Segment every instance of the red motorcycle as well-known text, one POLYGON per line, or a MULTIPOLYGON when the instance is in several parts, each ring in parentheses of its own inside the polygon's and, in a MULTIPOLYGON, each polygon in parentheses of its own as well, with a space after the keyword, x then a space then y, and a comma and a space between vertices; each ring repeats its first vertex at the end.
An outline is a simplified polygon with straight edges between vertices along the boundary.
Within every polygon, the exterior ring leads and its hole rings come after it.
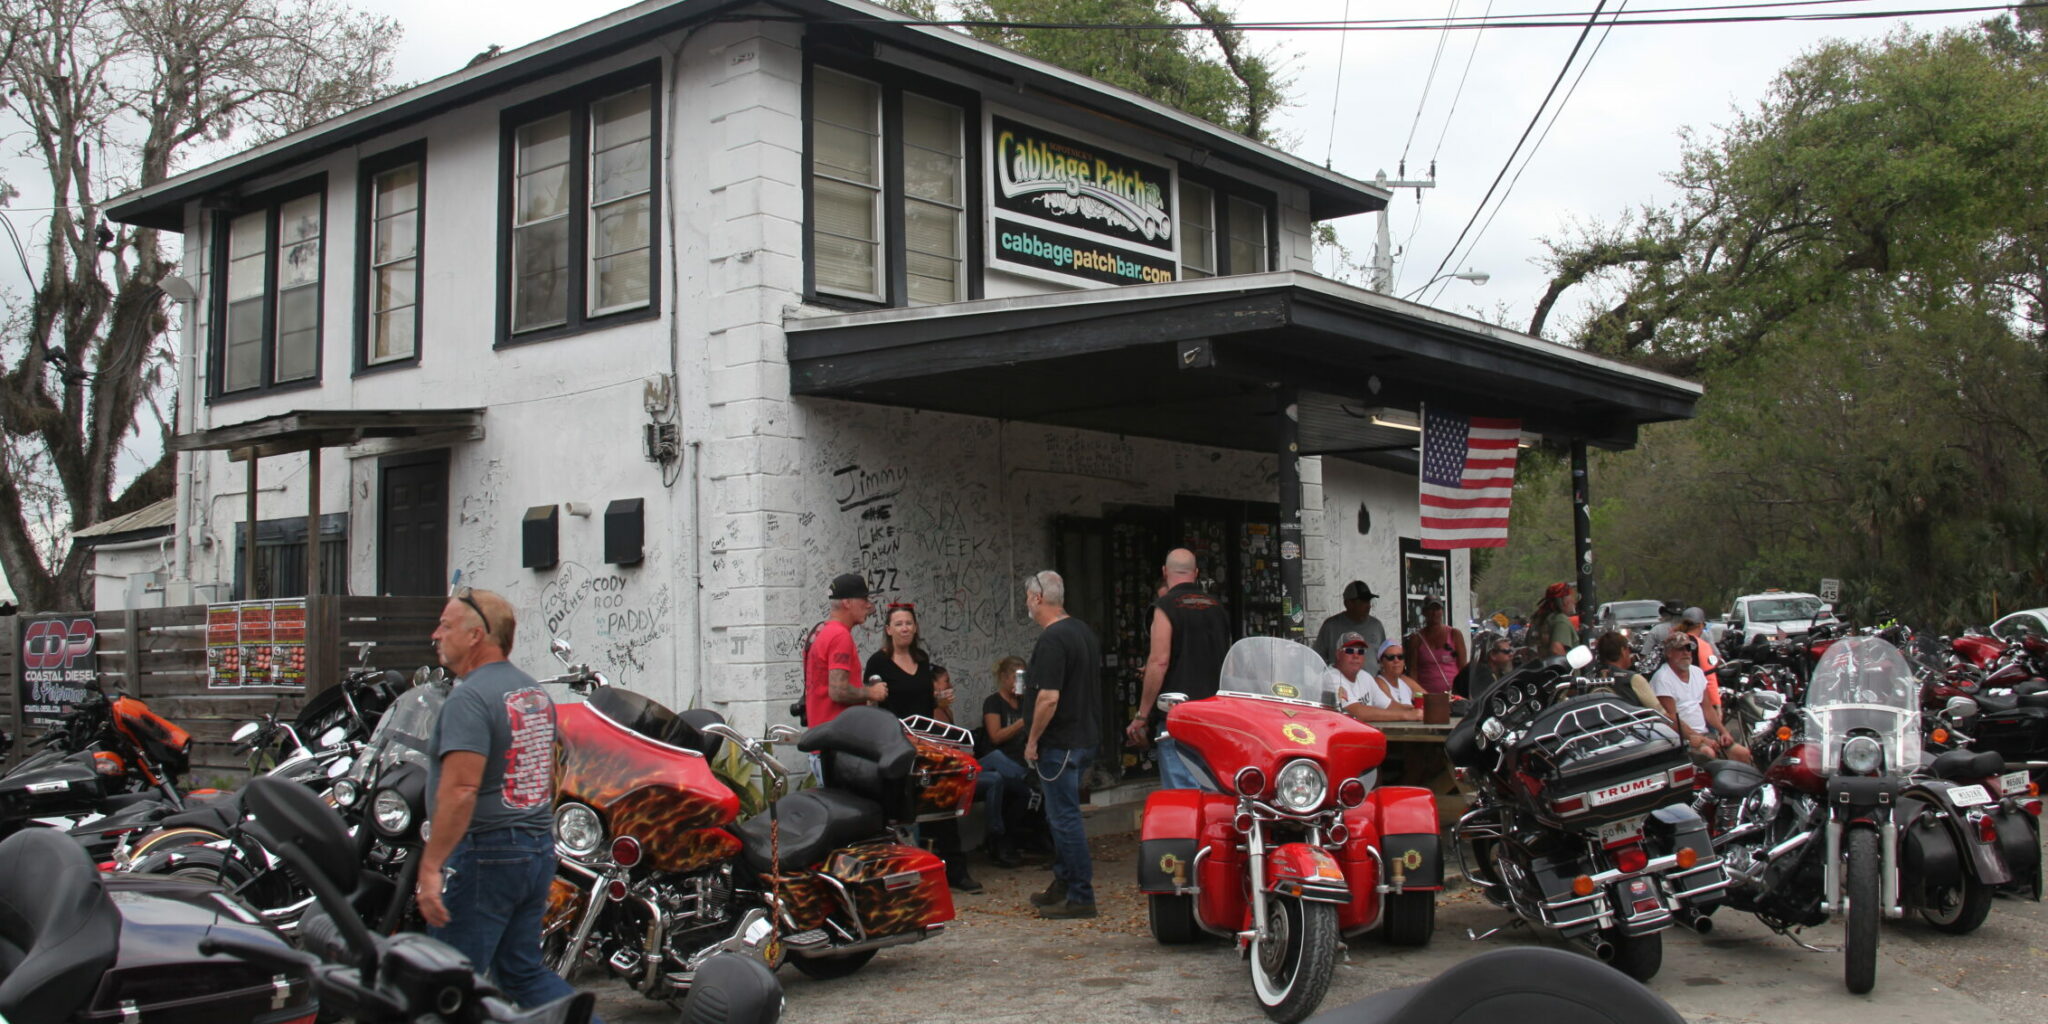
POLYGON ((1200 789, 1158 791, 1148 798, 1142 824, 1138 887, 1148 895, 1151 932, 1163 945, 1192 942, 1205 932, 1231 939, 1249 962, 1254 993, 1269 1018, 1290 1024, 1315 1012, 1330 982, 1341 938, 1379 929, 1392 944, 1423 946, 1434 930, 1436 893, 1443 887, 1436 802, 1428 789, 1369 786, 1359 777, 1382 763, 1387 743, 1380 732, 1333 709, 1335 695, 1326 689, 1327 667, 1311 648, 1270 636, 1239 640, 1226 656, 1216 697, 1191 701, 1178 694, 1162 694, 1166 732, 1205 785, 1200 789))

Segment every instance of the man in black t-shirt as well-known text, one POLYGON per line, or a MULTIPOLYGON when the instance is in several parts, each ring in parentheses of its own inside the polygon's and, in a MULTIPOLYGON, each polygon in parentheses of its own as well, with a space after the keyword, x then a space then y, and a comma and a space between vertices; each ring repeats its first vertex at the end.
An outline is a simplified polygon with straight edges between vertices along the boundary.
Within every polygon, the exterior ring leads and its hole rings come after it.
POLYGON ((1098 640, 1087 625, 1064 611, 1064 583, 1058 572, 1039 571, 1026 581, 1026 607, 1033 620, 1045 630, 1035 645, 1026 674, 1033 707, 1024 756, 1043 784, 1046 817, 1055 847, 1054 878, 1046 890, 1030 898, 1043 918, 1093 918, 1097 913, 1092 885, 1092 863, 1080 809, 1080 791, 1100 736, 1099 699, 1101 660, 1098 640))
MULTIPOLYGON (((1166 556, 1161 575, 1167 591, 1153 602, 1149 659, 1144 670, 1141 700, 1126 731, 1129 742, 1141 744, 1157 730, 1151 726, 1161 718, 1153 705, 1161 692, 1177 692, 1196 700, 1217 694, 1220 671, 1231 642, 1229 614, 1220 601, 1201 591, 1197 559, 1189 549, 1175 549, 1166 556)), ((1202 781, 1180 756, 1177 746, 1169 736, 1159 742, 1158 761, 1163 789, 1199 789, 1202 781)))

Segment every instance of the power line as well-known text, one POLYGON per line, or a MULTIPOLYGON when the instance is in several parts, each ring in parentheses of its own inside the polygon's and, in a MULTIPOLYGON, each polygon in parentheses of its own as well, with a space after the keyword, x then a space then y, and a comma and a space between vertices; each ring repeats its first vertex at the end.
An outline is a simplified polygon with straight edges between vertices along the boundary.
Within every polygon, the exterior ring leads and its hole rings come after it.
MULTIPOLYGON (((1484 34, 1475 31, 1464 68, 1429 161, 1429 174, 1434 179, 1436 162, 1455 116, 1476 57, 1476 53, 1484 34)), ((1404 239, 1401 251, 1405 254, 1412 244, 1424 215, 1421 192, 1417 190, 1417 207, 1408 235, 1404 239)), ((1396 267, 1395 280, 1390 290, 1398 294, 1398 279, 1407 264, 1403 263, 1396 267)), ((1481 16, 1482 31, 1494 5, 1494 0, 1489 0, 1486 10, 1481 16)))
MULTIPOLYGON (((1333 90, 1332 107, 1328 141, 1326 147, 1325 167, 1329 169, 1333 156, 1335 135, 1341 101, 1341 87, 1349 34, 1340 37, 1340 50, 1333 90)), ((1349 21, 1350 11, 1350 0, 1346 0, 1344 18, 1349 21)))
POLYGON ((1570 51, 1564 64, 1491 184, 1463 228, 1431 275, 1432 279, 1443 272, 1490 200, 1532 132, 1540 121, 1558 87, 1569 73, 1585 40, 1589 36, 1606 4, 1606 0, 1600 0, 1599 5, 1588 19, 1570 51))
POLYGON ((1431 87, 1450 37, 1448 26, 1455 17, 1460 0, 1450 0, 1444 19, 1444 29, 1440 35, 1411 124, 1397 167, 1397 175, 1406 177, 1405 162, 1426 106, 1431 87))
MULTIPOLYGON (((1485 222, 1473 236, 1465 251, 1465 259, 1469 260, 1483 237, 1512 194, 1522 175, 1531 164, 1550 132, 1556 125, 1612 31, 1612 20, 1585 61, 1581 65, 1571 85, 1552 113, 1550 119, 1515 172, 1485 222)), ((1619 17, 1629 0, 1622 0, 1613 17, 1619 17)), ((1439 288, 1438 295, 1448 284, 1447 280, 1439 288)))

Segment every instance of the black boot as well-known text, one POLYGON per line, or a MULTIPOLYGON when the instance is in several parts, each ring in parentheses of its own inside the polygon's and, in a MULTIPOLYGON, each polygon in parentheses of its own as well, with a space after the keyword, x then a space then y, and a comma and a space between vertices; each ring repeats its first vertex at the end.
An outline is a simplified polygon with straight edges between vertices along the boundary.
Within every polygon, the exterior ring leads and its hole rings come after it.
POLYGON ((1005 835, 998 834, 988 837, 988 851, 991 861, 1001 868, 1015 868, 1022 865, 1023 857, 1005 835))
POLYGON ((981 891, 984 887, 968 873, 964 859, 960 855, 956 854, 946 860, 948 881, 952 888, 965 892, 972 893, 981 891))

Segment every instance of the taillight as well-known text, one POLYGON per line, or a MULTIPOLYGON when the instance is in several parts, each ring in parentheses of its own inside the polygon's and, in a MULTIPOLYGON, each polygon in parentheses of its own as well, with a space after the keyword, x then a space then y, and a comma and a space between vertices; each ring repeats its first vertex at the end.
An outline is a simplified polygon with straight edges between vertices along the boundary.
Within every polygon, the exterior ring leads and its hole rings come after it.
POLYGON ((1670 783, 1673 788, 1680 788, 1692 785, 1698 773, 1695 767, 1689 764, 1670 770, 1670 783))
POLYGON ((1585 807, 1585 797, 1581 795, 1553 801, 1550 805, 1553 812, 1559 814, 1569 814, 1581 812, 1585 807))
POLYGON ((1621 848, 1616 854, 1616 865, 1619 870, 1625 873, 1633 873, 1643 871, 1648 865, 1648 856, 1639 844, 1621 848))
POLYGON ((1998 841, 1998 834, 1996 821, 1988 814, 1982 814, 1977 819, 1977 830, 1979 839, 1986 843, 1994 843, 1998 841))
POLYGON ((616 865, 629 868, 637 864, 642 854, 642 846, 633 836, 620 836, 615 839, 611 847, 611 858, 616 865))
POLYGON ((2020 808, 2027 813, 2039 817, 2042 813, 2042 801, 2039 799, 2030 799, 2021 803, 2020 808))

